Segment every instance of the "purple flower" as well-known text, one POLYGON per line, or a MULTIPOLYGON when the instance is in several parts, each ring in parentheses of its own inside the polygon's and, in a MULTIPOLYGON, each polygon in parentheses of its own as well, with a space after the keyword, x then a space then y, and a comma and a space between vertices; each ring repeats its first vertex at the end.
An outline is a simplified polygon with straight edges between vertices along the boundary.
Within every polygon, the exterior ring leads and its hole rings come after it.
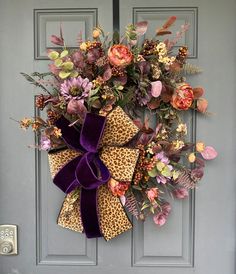
POLYGON ((84 58, 84 57, 81 51, 77 51, 73 53, 71 60, 77 68, 83 69, 84 68, 86 64, 84 58))
POLYGON ((41 137, 40 142, 40 147, 41 149, 46 151, 50 149, 51 147, 51 143, 50 139, 46 136, 45 135, 41 137))
POLYGON ((178 189, 173 190, 173 192, 172 192, 175 197, 179 199, 183 199, 187 197, 188 197, 188 190, 186 188, 182 187, 180 188, 176 188, 178 189))
POLYGON ((85 98, 87 98, 91 89, 93 85, 92 82, 90 82, 88 78, 85 78, 85 79, 80 76, 76 78, 72 78, 68 80, 66 80, 62 83, 60 88, 61 92, 61 95, 67 100, 75 99, 80 100, 83 102, 85 98))
POLYGON ((192 170, 191 173, 191 178, 197 181, 201 180, 202 176, 203 178, 204 172, 203 168, 196 168, 192 170))
POLYGON ((159 160, 163 163, 167 165, 167 163, 168 165, 170 161, 169 160, 167 156, 166 158, 164 151, 162 151, 158 153, 153 157, 157 160, 159 160))
POLYGON ((144 91, 140 89, 137 89, 135 92, 137 101, 140 106, 142 106, 147 105, 147 104, 151 99, 151 91, 149 90, 144 91))
POLYGON ((166 184, 168 180, 168 178, 161 175, 158 175, 156 178, 157 182, 159 183, 166 184))

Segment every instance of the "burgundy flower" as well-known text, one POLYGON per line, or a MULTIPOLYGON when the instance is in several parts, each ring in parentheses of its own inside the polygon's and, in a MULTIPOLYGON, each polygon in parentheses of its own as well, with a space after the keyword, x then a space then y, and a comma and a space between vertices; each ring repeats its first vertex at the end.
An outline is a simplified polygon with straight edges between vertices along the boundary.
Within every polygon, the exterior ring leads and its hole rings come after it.
POLYGON ((176 189, 172 192, 174 196, 178 199, 183 199, 187 197, 188 197, 188 190, 185 188, 180 188, 176 189))
POLYGON ((158 214, 153 217, 153 221, 158 225, 161 226, 165 224, 168 216, 171 210, 171 207, 169 203, 165 203, 162 207, 162 209, 158 214))

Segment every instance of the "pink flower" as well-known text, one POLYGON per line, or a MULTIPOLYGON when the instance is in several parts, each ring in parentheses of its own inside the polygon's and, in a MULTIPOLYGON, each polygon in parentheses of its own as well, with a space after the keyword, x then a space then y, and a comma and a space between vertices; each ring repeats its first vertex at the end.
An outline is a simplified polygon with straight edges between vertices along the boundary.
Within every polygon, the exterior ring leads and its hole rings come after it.
POLYGON ((73 98, 69 101, 69 102, 67 106, 67 113, 71 114, 75 114, 79 115, 82 119, 84 119, 87 112, 87 110, 82 101, 83 100, 77 100, 73 98))
POLYGON ((169 165, 170 160, 169 160, 167 156, 166 158, 164 151, 162 151, 158 153, 153 157, 157 160, 159 160, 163 163, 167 165, 168 163, 169 165))
POLYGON ((147 196, 150 202, 154 202, 155 198, 159 197, 158 196, 158 189, 156 188, 150 188, 150 189, 146 191, 147 196))
POLYGON ((109 48, 108 53, 109 62, 114 66, 120 66, 124 67, 128 65, 132 62, 133 58, 133 56, 131 52, 127 46, 119 44, 115 45, 113 45, 113 46, 109 48))
POLYGON ((178 199, 183 199, 187 197, 188 197, 188 190, 185 188, 180 188, 176 189, 172 192, 174 196, 178 199))
POLYGON ((165 203, 162 207, 162 209, 158 214, 153 217, 153 219, 154 223, 160 226, 164 225, 166 222, 168 216, 171 210, 171 207, 169 203, 165 203))
POLYGON ((197 110, 202 113, 205 113, 207 110, 208 105, 208 101, 204 98, 199 98, 197 101, 197 110))
POLYGON ((202 157, 206 160, 211 160, 215 158, 216 158, 218 153, 217 152, 213 147, 209 146, 207 146, 201 153, 202 157))
POLYGON ((151 93, 154 98, 156 98, 160 96, 162 89, 162 82, 160 81, 153 81, 155 82, 151 82, 151 93))
POLYGON ((158 175, 156 178, 158 183, 166 184, 168 179, 168 178, 161 175, 158 175))

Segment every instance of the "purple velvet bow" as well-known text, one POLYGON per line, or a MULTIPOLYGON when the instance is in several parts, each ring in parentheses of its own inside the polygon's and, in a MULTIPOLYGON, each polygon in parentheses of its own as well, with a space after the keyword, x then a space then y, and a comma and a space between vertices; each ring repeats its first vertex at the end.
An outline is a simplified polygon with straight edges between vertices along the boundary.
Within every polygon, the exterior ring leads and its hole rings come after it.
POLYGON ((73 127, 69 127, 70 122, 63 116, 56 122, 56 126, 61 129, 63 138, 67 146, 84 154, 75 158, 65 165, 61 169, 56 175, 53 180, 54 182, 63 192, 68 193, 80 186, 81 188, 80 205, 81 217, 85 233, 88 238, 94 238, 102 236, 99 225, 97 201, 97 190, 99 186, 107 182, 110 178, 110 172, 101 160, 98 153, 98 147, 104 130, 106 118, 92 113, 87 113, 82 128, 80 132, 73 127))

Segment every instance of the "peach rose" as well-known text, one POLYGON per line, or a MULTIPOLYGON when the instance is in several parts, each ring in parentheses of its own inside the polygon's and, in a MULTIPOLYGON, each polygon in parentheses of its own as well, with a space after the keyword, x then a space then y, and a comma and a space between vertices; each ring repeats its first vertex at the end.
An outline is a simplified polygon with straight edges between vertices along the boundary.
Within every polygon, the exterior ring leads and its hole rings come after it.
POLYGON ((114 196, 118 196, 120 197, 124 195, 125 195, 125 194, 129 187, 130 186, 130 182, 119 182, 111 178, 109 182, 108 181, 108 186, 114 196))
POLYGON ((188 110, 191 106, 193 102, 194 98, 194 95, 192 87, 189 84, 185 83, 180 85, 175 89, 175 90, 174 94, 173 94, 170 102, 173 107, 179 110, 188 110))
POLYGON ((128 48, 127 46, 118 44, 117 45, 113 45, 113 46, 109 48, 108 53, 109 62, 113 65, 116 66, 120 66, 124 67, 128 65, 132 62, 133 58, 133 56, 131 52, 128 48))
POLYGON ((155 198, 157 198, 158 194, 158 189, 156 188, 151 188, 146 192, 147 194, 147 196, 150 202, 154 202, 155 198))

